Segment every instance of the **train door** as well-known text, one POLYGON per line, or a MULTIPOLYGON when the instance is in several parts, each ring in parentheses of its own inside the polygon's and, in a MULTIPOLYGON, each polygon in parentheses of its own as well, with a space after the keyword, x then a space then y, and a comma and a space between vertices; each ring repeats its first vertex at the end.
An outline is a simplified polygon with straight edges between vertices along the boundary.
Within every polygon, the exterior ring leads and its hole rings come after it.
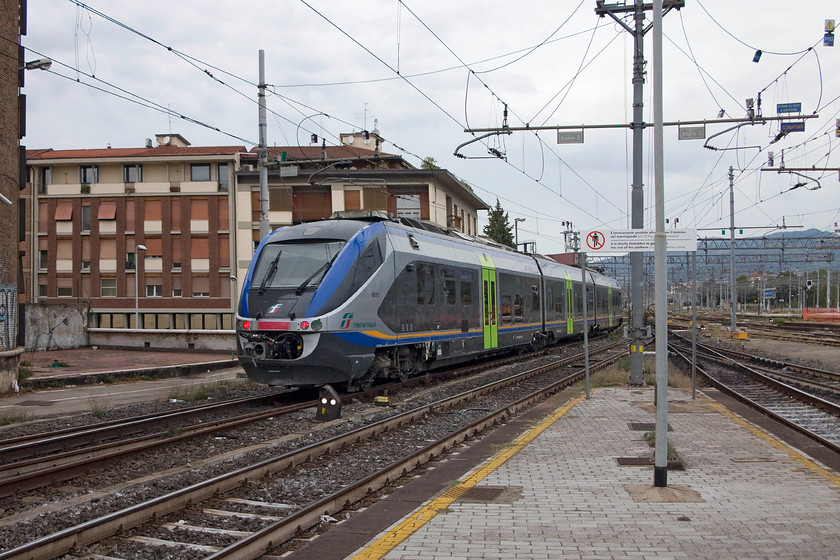
POLYGON ((614 321, 613 298, 612 291, 612 287, 607 287, 607 304, 608 324, 609 328, 614 326, 613 319, 614 321))
POLYGON ((482 284, 483 318, 484 349, 498 348, 498 317, 496 283, 496 273, 495 266, 491 258, 480 254, 480 259, 482 267, 482 284))
POLYGON ((565 305, 566 313, 566 320, 567 334, 573 334, 574 330, 573 300, 573 284, 570 275, 566 272, 566 307, 565 305))

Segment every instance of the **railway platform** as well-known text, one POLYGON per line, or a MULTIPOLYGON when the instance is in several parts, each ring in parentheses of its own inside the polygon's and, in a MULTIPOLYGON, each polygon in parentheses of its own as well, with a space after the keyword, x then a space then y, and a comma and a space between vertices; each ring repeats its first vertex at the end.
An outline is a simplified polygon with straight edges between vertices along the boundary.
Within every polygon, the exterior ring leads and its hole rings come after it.
POLYGON ((840 466, 836 457, 821 455, 818 448, 713 390, 698 392, 695 401, 682 389, 669 390, 669 441, 678 455, 680 469, 669 469, 667 487, 653 488, 653 466, 644 465, 653 453, 644 436, 656 419, 652 388, 597 388, 588 399, 559 394, 497 432, 479 440, 394 491, 388 497, 334 525, 326 533, 283 558, 289 560, 308 558, 365 560, 627 558, 747 559, 762 558, 840 558, 840 466))
POLYGON ((235 358, 228 353, 115 349, 99 348, 80 348, 26 353, 20 357, 27 376, 20 383, 20 393, 0 397, 0 418, 4 415, 31 418, 37 418, 89 412, 93 405, 115 407, 163 398, 175 388, 234 380, 242 373, 235 358), (144 383, 133 383, 140 380, 144 383))

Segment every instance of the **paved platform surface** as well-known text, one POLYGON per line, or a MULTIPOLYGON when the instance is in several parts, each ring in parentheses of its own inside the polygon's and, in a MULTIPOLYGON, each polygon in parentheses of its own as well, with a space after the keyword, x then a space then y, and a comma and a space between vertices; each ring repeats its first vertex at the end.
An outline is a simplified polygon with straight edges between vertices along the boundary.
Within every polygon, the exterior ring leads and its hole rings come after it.
POLYGON ((234 362, 236 358, 229 353, 188 351, 170 351, 93 348, 77 348, 73 349, 34 352, 28 352, 21 355, 21 361, 27 363, 31 373, 30 379, 36 380, 40 379, 59 380, 66 378, 76 378, 80 376, 91 376, 95 379, 96 374, 127 375, 146 370, 150 372, 162 371, 166 368, 183 365, 214 363, 222 361, 234 362))
POLYGON ((15 417, 38 418, 90 412, 91 408, 106 405, 113 407, 163 399, 174 390, 182 390, 191 386, 235 380, 243 373, 236 360, 228 353, 189 351, 170 351, 82 348, 76 349, 23 353, 20 360, 32 375, 20 383, 20 394, 0 396, 0 416, 7 415, 15 417))
MULTIPOLYGON (((653 456, 642 431, 631 429, 630 423, 654 423, 653 389, 605 388, 593 391, 591 399, 555 404, 547 420, 537 421, 517 441, 498 452, 498 443, 491 457, 456 480, 442 481, 435 495, 345 557, 355 559, 419 560, 428 559, 578 559, 645 558, 675 559, 840 558, 840 475, 699 393, 695 402, 683 390, 669 390, 669 438, 686 470, 669 470, 667 488, 653 488, 652 466, 620 466, 617 458, 653 456)), ((365 511, 328 531, 345 542, 353 540, 354 531, 363 532, 365 511)), ((414 480, 379 503, 394 508, 414 480)))

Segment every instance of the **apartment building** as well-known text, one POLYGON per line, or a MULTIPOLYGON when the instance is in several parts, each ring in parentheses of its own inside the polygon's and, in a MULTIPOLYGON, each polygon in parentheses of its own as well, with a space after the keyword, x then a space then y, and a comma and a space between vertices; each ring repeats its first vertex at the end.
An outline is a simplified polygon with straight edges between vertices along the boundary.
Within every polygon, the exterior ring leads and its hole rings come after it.
MULTIPOLYGON (((257 150, 238 146, 194 147, 179 134, 160 134, 141 148, 112 148, 73 150, 30 150, 27 155, 30 182, 24 194, 27 207, 27 240, 22 244, 27 301, 42 303, 75 303, 89 307, 88 326, 102 329, 209 330, 232 330, 239 279, 244 278, 260 236, 261 207, 257 150)), ((382 139, 375 133, 342 134, 340 146, 270 147, 268 179, 268 218, 271 228, 329 218, 335 211, 374 209, 477 234, 477 212, 489 208, 469 187, 444 169, 415 169, 399 156, 382 153, 382 139)))
POLYGON ((28 152, 30 188, 26 250, 29 254, 24 271, 30 301, 42 303, 80 302, 89 305, 91 312, 88 318, 89 327, 144 329, 232 329, 231 308, 233 299, 231 257, 231 232, 235 230, 229 194, 244 146, 193 147, 180 135, 156 135, 156 143, 149 139, 144 148, 113 148, 74 150, 44 150, 28 152))

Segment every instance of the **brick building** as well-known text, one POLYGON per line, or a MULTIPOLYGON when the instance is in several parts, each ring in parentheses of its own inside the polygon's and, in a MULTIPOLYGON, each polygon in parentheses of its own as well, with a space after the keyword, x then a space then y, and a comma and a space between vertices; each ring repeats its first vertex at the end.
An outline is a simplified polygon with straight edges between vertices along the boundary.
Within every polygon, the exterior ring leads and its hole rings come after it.
POLYGON ((19 210, 18 201, 21 179, 21 155, 20 140, 25 134, 25 102, 19 91, 23 86, 25 64, 23 57, 24 52, 20 44, 20 36, 26 33, 26 15, 19 0, 0 0, 0 77, 0 196, 0 283, 0 393, 8 392, 15 387, 20 354, 23 349, 18 345, 17 326, 19 290, 19 257, 18 253, 19 229, 19 210))
POLYGON ((29 151, 28 158, 32 196, 28 215, 37 217, 28 229, 27 249, 30 256, 23 268, 31 300, 43 303, 84 302, 90 306, 89 326, 104 328, 185 329, 231 329, 231 233, 235 228, 229 202, 229 191, 243 146, 193 147, 179 135, 157 135, 157 146, 150 139, 143 148, 29 151))

